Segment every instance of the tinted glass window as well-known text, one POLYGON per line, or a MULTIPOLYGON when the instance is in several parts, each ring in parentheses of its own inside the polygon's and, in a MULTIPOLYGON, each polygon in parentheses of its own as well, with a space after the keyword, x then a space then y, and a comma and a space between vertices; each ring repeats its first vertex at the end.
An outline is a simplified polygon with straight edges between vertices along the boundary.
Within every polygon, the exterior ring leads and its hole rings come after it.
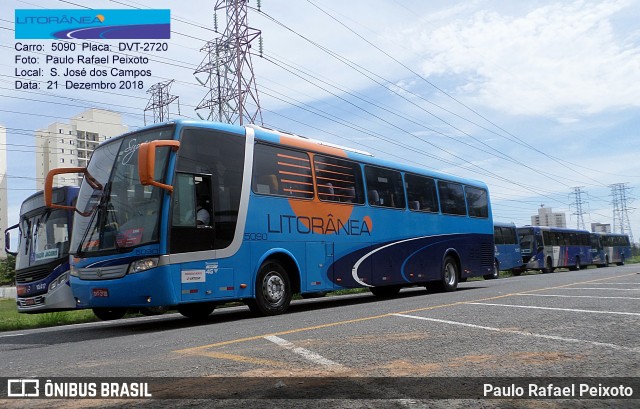
POLYGON ((178 226, 187 224, 192 225, 194 214, 197 214, 196 205, 200 202, 210 215, 209 226, 215 226, 215 248, 225 248, 230 244, 234 236, 239 210, 243 179, 245 140, 244 135, 231 134, 207 129, 188 128, 183 131, 181 148, 178 152, 177 172, 184 175, 176 177, 179 182, 178 192, 173 199, 173 222, 177 221, 176 217, 189 217, 178 222, 178 226))
POLYGON ((465 191, 466 198, 469 211, 469 216, 474 217, 488 218, 488 198, 487 191, 484 189, 474 187, 466 186, 465 191))
POLYGON ((438 212, 439 208, 437 198, 435 183, 433 179, 416 175, 406 174, 405 177, 405 182, 407 194, 408 206, 410 210, 419 211, 438 212))
POLYGON ((442 181, 438 181, 438 187, 440 202, 442 213, 456 215, 466 215, 466 210, 465 199, 462 185, 460 184, 442 181))
POLYGON ((501 227, 502 236, 504 245, 505 244, 517 244, 517 239, 516 232, 515 228, 503 227, 501 227))
POLYGON ((381 168, 365 166, 365 174, 367 185, 367 189, 368 201, 370 205, 394 208, 405 208, 405 200, 401 174, 399 172, 381 168))
POLYGON ((314 193, 310 161, 307 154, 300 152, 273 146, 259 144, 255 146, 254 161, 254 166, 252 186, 254 192, 259 194, 287 196, 301 198, 311 199, 314 193))
POLYGON ((500 227, 494 226, 494 242, 496 245, 503 244, 504 244, 504 242, 502 236, 502 230, 500 227))
POLYGON ((314 163, 318 196, 320 200, 338 202, 364 204, 364 196, 362 190, 362 175, 360 167, 358 164, 340 159, 320 156, 316 155, 314 158, 314 163))

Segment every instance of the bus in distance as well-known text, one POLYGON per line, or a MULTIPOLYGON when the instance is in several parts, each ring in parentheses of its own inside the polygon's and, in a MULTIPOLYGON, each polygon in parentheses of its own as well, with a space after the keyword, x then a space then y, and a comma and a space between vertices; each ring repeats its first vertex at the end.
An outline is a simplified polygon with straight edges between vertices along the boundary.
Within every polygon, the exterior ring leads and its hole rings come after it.
MULTIPOLYGON (((455 291, 460 280, 493 273, 493 226, 488 189, 484 183, 381 160, 366 153, 302 137, 253 126, 237 126, 210 122, 181 120, 152 126, 105 141, 94 152, 87 168, 77 169, 85 175, 79 194, 71 244, 71 282, 78 305, 118 316, 126 309, 160 305, 175 306, 182 315, 195 318, 207 317, 218 304, 241 299, 258 315, 275 315, 286 311, 294 293, 311 294, 345 288, 368 287, 375 296, 394 296, 403 287, 421 285, 444 291, 455 291)), ((58 169, 47 174, 46 191, 52 184, 53 178, 66 170, 58 169)))
POLYGON ((591 243, 592 263, 600 267, 605 267, 612 263, 619 265, 624 265, 626 260, 631 257, 631 248, 629 236, 625 234, 615 233, 591 233, 591 243))
POLYGON ((589 231, 541 226, 527 226, 516 228, 521 248, 521 252, 525 269, 540 270, 544 273, 551 273, 557 268, 567 268, 571 270, 578 270, 585 266, 592 264, 591 255, 591 240, 589 231))
POLYGON ((495 270, 494 274, 484 278, 498 278, 498 271, 510 271, 515 275, 520 275, 523 264, 520 246, 515 223, 508 223, 494 222, 495 261, 495 270))
MULTIPOLYGON (((22 203, 19 216, 19 223, 5 230, 5 251, 16 257, 15 279, 17 296, 16 300, 18 311, 22 313, 40 313, 76 309, 76 303, 71 291, 69 279, 69 247, 73 214, 71 210, 46 208, 42 192, 41 191, 30 196, 22 203), (18 233, 18 243, 15 252, 11 250, 10 231, 15 229, 18 233)), ((51 195, 53 203, 60 205, 73 206, 80 188, 72 186, 53 188, 51 195)))

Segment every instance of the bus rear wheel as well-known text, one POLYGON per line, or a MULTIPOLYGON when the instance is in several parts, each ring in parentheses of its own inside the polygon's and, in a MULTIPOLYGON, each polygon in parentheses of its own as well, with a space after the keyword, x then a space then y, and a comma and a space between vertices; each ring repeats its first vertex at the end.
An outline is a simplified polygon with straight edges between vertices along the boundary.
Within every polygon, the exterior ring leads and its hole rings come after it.
POLYGON ((215 310, 216 304, 214 303, 193 303, 189 304, 177 305, 177 311, 185 317, 192 319, 203 319, 207 317, 215 310))
POLYGON ((93 313, 100 319, 106 321, 119 319, 124 317, 127 312, 127 308, 94 308, 93 313))
POLYGON ((459 277, 459 268, 457 262, 455 258, 451 256, 447 256, 444 261, 441 280, 434 282, 428 283, 427 287, 431 290, 432 289, 438 292, 451 292, 456 290, 457 288, 459 277))
POLYGON ((488 274, 483 276, 485 280, 496 279, 500 278, 499 277, 499 263, 496 259, 494 262, 494 270, 492 274, 488 274))
POLYGON ((621 258, 621 261, 616 263, 618 266, 621 266, 625 264, 625 259, 623 255, 621 258))
POLYGON ((292 298, 292 289, 290 279, 284 267, 278 261, 267 261, 261 267, 257 276, 255 291, 255 299, 247 300, 247 304, 252 312, 259 315, 268 316, 276 315, 284 313, 289 306, 292 298))

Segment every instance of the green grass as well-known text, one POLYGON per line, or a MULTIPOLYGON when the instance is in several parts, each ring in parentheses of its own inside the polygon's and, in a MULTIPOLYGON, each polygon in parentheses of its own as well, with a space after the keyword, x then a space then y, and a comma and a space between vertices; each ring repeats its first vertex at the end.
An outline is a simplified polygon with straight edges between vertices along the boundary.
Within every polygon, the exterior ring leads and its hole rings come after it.
POLYGON ((0 299, 0 331, 6 331, 48 327, 76 323, 98 321, 98 319, 91 310, 66 311, 36 314, 27 314, 19 313, 14 299, 0 299))

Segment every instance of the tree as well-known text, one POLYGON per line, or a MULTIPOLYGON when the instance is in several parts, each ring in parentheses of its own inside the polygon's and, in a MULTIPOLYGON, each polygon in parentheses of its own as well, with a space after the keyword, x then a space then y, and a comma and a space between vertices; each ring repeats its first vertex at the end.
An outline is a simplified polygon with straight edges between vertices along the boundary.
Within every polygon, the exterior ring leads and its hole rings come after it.
POLYGON ((0 285, 15 285, 15 256, 9 255, 4 259, 0 259, 0 285))

